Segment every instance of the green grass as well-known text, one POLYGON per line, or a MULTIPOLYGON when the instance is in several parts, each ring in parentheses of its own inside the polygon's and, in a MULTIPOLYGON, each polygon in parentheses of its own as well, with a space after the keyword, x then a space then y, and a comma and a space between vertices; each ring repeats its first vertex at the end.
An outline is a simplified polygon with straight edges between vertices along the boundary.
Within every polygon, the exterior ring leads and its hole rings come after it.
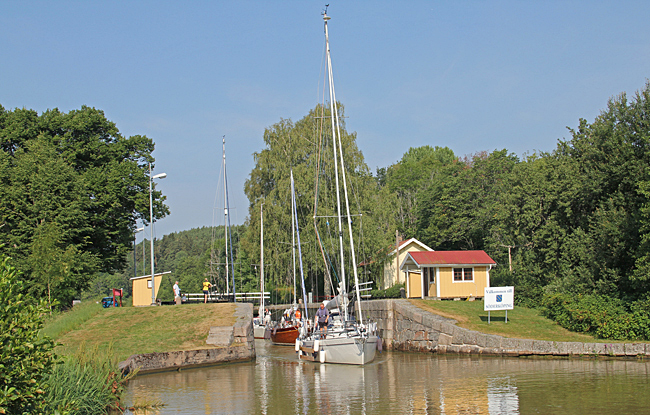
POLYGON ((97 314, 101 312, 103 308, 98 302, 88 300, 76 305, 70 311, 60 312, 46 319, 42 334, 46 335, 54 339, 56 339, 64 334, 69 332, 81 326, 87 321, 91 319, 97 314))
POLYGON ((541 316, 539 310, 517 307, 508 311, 508 323, 505 322, 505 311, 491 311, 490 324, 488 324, 488 312, 483 310, 483 301, 446 301, 424 300, 410 300, 412 304, 431 312, 447 317, 455 319, 458 326, 469 329, 489 334, 494 334, 506 337, 540 340, 574 342, 613 342, 609 340, 597 339, 589 335, 571 332, 563 328, 553 321, 541 316))
POLYGON ((71 310, 47 322, 43 331, 59 342, 57 352, 66 355, 74 354, 81 345, 107 353, 119 361, 124 360, 133 354, 199 349, 209 347, 205 344, 210 326, 232 326, 235 322, 235 304, 189 304, 180 306, 104 308, 95 309, 91 305, 86 308, 76 306, 71 310))

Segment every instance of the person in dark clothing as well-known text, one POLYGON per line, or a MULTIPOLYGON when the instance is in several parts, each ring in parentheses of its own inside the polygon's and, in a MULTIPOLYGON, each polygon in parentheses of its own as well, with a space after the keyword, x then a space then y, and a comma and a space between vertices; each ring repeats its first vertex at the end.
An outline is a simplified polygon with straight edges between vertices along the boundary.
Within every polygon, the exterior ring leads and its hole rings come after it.
POLYGON ((320 307, 317 311, 315 317, 315 323, 317 323, 321 333, 327 334, 327 328, 329 317, 329 310, 325 307, 323 303, 321 303, 320 307))

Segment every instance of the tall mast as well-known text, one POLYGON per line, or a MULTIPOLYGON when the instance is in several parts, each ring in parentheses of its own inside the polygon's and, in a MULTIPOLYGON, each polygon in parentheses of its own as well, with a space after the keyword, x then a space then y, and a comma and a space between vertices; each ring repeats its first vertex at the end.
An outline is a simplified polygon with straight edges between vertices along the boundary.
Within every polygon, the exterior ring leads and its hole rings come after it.
POLYGON ((222 139, 223 159, 224 189, 225 197, 225 204, 224 211, 225 219, 224 224, 226 248, 226 286, 229 282, 229 274, 228 261, 229 257, 228 253, 230 247, 230 264, 232 268, 232 285, 233 301, 236 302, 236 293, 234 269, 233 251, 232 246, 232 235, 230 231, 230 226, 229 205, 226 166, 225 143, 225 134, 222 139))
MULTIPOLYGON (((295 227, 295 221, 292 219, 292 252, 293 274, 293 304, 296 304, 296 256, 295 227)), ((292 217, 294 213, 295 209, 295 202, 292 194, 291 205, 292 217)), ((293 193, 293 174, 291 169, 291 184, 292 188, 291 189, 293 193)))
POLYGON ((261 274, 261 297, 259 311, 258 315, 262 318, 264 311, 265 306, 264 297, 264 254, 263 235, 264 237, 263 230, 263 210, 264 202, 261 202, 260 209, 260 221, 261 225, 260 244, 261 271, 260 276, 261 274))
MULTIPOLYGON (((339 118, 335 95, 328 32, 328 21, 331 18, 324 12, 323 17, 325 24, 326 48, 331 113, 331 117, 333 136, 333 144, 335 167, 335 175, 336 185, 339 239, 341 258, 341 275, 343 287, 342 295, 345 291, 344 255, 341 207, 339 184, 337 156, 340 158, 341 172, 343 184, 346 211, 350 243, 350 253, 356 287, 356 291, 360 323, 363 323, 361 309, 358 275, 350 211, 345 168, 344 162, 339 118)), ((347 320, 347 307, 345 307, 345 315, 347 320)), ((347 293, 343 296, 347 299, 347 293)))
MULTIPOLYGON (((338 162, 337 153, 337 141, 336 137, 338 126, 338 117, 333 82, 333 74, 331 65, 331 61, 327 22, 331 18, 325 13, 323 14, 326 43, 326 59, 327 65, 330 102, 330 117, 332 126, 334 162, 335 166, 335 182, 337 205, 337 227, 339 239, 340 257, 341 290, 340 294, 343 298, 347 298, 344 262, 344 252, 342 227, 341 206, 339 184, 338 162)), ((347 307, 344 307, 345 320, 347 320, 347 307)))
MULTIPOLYGON (((295 228, 298 242, 299 258, 300 271, 303 302, 305 321, 309 320, 307 305, 307 300, 303 266, 301 250, 301 244, 299 231, 297 211, 295 199, 295 188, 293 174, 291 169, 291 186, 292 208, 292 223, 295 223, 295 228)), ((295 294, 294 296, 294 304, 295 302, 295 294)))
POLYGON ((227 225, 228 221, 227 196, 226 180, 225 176, 226 170, 225 138, 223 135, 222 142, 222 160, 224 183, 223 187, 224 191, 224 232, 225 254, 226 288, 226 294, 229 295, 230 293, 229 268, 229 263, 228 256, 229 252, 228 241, 228 229, 227 225))

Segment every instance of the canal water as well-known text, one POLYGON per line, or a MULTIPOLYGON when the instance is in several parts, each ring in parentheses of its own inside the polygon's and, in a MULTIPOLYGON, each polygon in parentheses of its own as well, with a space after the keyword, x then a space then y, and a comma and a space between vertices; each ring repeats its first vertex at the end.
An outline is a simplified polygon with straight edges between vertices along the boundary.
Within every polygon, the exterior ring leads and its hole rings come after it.
POLYGON ((650 414, 650 362, 634 360, 519 358, 484 357, 388 352, 379 353, 374 362, 362 367, 297 361, 293 347, 271 345, 268 341, 256 340, 257 359, 252 362, 240 363, 138 376, 128 384, 126 404, 160 401, 166 404, 161 409, 136 414, 428 414, 620 414, 650 414))

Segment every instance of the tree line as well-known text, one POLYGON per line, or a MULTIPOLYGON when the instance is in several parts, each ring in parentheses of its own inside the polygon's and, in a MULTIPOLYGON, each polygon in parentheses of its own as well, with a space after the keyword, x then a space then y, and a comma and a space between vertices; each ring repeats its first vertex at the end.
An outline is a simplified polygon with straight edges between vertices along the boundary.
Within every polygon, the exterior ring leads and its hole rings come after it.
MULTIPOLYGON (((583 119, 552 151, 517 156, 505 149, 460 156, 441 144, 409 149, 395 164, 370 171, 356 142, 356 133, 349 133, 342 122, 342 139, 360 279, 381 284, 396 230, 405 238, 414 237, 437 250, 484 249, 499 265, 491 272, 492 285, 515 285, 519 304, 541 308, 555 320, 590 320, 583 331, 595 332, 604 325, 620 327, 614 336, 643 337, 644 323, 639 318, 630 324, 620 322, 649 308, 650 232, 650 83, 629 98, 625 93, 610 99, 602 113, 591 122, 583 119), (604 320, 596 315, 606 304, 616 322, 604 320)), ((52 110, 39 115, 29 110, 0 111, 0 237, 1 249, 13 256, 36 297, 51 295, 66 301, 90 284, 127 283, 133 272, 132 232, 137 218, 147 220, 147 163, 152 160, 153 141, 143 136, 123 137, 101 111, 85 107, 67 114, 52 110)), ((293 244, 289 176, 293 171, 306 286, 316 297, 331 295, 343 276, 338 274, 341 262, 349 264, 352 258, 338 255, 332 148, 327 106, 318 105, 297 122, 285 118, 265 129, 262 149, 253 154, 255 165, 244 187, 249 201, 249 213, 245 224, 236 228, 236 291, 259 291, 260 214, 264 214, 265 280, 280 300, 290 299, 293 286, 293 244)), ((186 291, 198 290, 204 277, 222 279, 223 237, 214 237, 214 230, 203 228, 165 236, 156 243, 156 269, 172 271, 186 291)), ((155 218, 168 213, 162 194, 156 192, 155 218)), ((171 295, 171 290, 161 290, 161 295, 171 295)))

